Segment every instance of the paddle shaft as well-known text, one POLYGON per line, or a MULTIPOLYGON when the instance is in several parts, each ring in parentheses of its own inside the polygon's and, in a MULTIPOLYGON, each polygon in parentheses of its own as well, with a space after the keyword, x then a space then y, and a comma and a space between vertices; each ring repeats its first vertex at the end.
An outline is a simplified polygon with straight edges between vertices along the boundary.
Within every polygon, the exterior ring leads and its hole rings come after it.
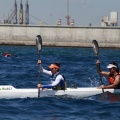
MULTIPOLYGON (((101 85, 103 85, 102 77, 101 74, 99 74, 100 78, 101 85)), ((98 70, 100 70, 100 64, 98 64, 96 65, 98 70)), ((100 60, 98 58, 98 55, 96 55, 96 60, 100 60)), ((102 91, 104 94, 104 89, 102 87, 102 91)))
MULTIPOLYGON (((40 84, 40 64, 38 62, 38 84, 40 84)), ((38 97, 40 97, 40 88, 38 88, 38 97)), ((38 52, 38 60, 40 60, 40 52, 38 52)))

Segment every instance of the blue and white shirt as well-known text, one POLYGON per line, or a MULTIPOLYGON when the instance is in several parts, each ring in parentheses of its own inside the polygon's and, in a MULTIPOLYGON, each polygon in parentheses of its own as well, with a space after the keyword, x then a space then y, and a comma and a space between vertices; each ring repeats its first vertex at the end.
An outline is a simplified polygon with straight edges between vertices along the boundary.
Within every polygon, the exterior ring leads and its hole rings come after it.
POLYGON ((56 74, 52 75, 52 72, 45 69, 40 65, 40 72, 41 72, 50 76, 51 76, 51 84, 46 85, 42 85, 44 89, 45 88, 53 88, 59 84, 59 85, 64 86, 64 78, 58 71, 56 74))

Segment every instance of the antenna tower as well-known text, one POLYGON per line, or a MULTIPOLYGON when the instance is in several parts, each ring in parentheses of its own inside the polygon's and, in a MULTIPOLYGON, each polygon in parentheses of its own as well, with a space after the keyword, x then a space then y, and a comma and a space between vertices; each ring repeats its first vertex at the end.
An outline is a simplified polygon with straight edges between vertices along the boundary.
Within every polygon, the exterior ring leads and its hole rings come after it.
POLYGON ((67 25, 70 25, 70 21, 69 10, 69 0, 67 0, 67 16, 66 17, 67 21, 67 25))

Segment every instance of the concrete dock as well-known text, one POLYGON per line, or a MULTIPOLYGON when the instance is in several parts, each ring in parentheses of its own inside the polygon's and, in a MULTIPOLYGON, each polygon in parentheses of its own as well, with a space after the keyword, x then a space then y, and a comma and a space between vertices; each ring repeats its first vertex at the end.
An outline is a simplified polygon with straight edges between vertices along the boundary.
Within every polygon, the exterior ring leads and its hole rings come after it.
POLYGON ((87 27, 81 27, 63 26, 43 26, 25 25, 18 25, 12 24, 14 25, 8 24, 0 24, 0 44, 6 45, 4 44, 11 45, 35 45, 35 39, 36 35, 41 35, 41 36, 43 40, 43 45, 46 46, 55 46, 80 47, 91 47, 92 45, 92 40, 94 40, 94 39, 98 41, 100 47, 107 47, 120 48, 120 27, 91 27, 93 26, 87 27))

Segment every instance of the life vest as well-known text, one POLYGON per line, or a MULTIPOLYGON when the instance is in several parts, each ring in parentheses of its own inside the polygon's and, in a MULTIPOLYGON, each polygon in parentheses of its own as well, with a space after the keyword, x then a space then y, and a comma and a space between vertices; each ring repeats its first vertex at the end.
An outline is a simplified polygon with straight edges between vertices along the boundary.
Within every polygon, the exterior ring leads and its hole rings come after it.
MULTIPOLYGON (((115 79, 115 78, 118 74, 119 76, 120 74, 119 72, 115 77, 109 76, 109 83, 112 84, 114 83, 115 79)), ((116 89, 120 89, 120 82, 116 87, 116 89)))
POLYGON ((51 80, 52 82, 55 81, 55 80, 58 75, 62 75, 62 76, 64 79, 65 80, 61 80, 59 84, 54 87, 53 90, 66 90, 67 86, 66 81, 64 75, 61 74, 59 73, 51 77, 51 80))

